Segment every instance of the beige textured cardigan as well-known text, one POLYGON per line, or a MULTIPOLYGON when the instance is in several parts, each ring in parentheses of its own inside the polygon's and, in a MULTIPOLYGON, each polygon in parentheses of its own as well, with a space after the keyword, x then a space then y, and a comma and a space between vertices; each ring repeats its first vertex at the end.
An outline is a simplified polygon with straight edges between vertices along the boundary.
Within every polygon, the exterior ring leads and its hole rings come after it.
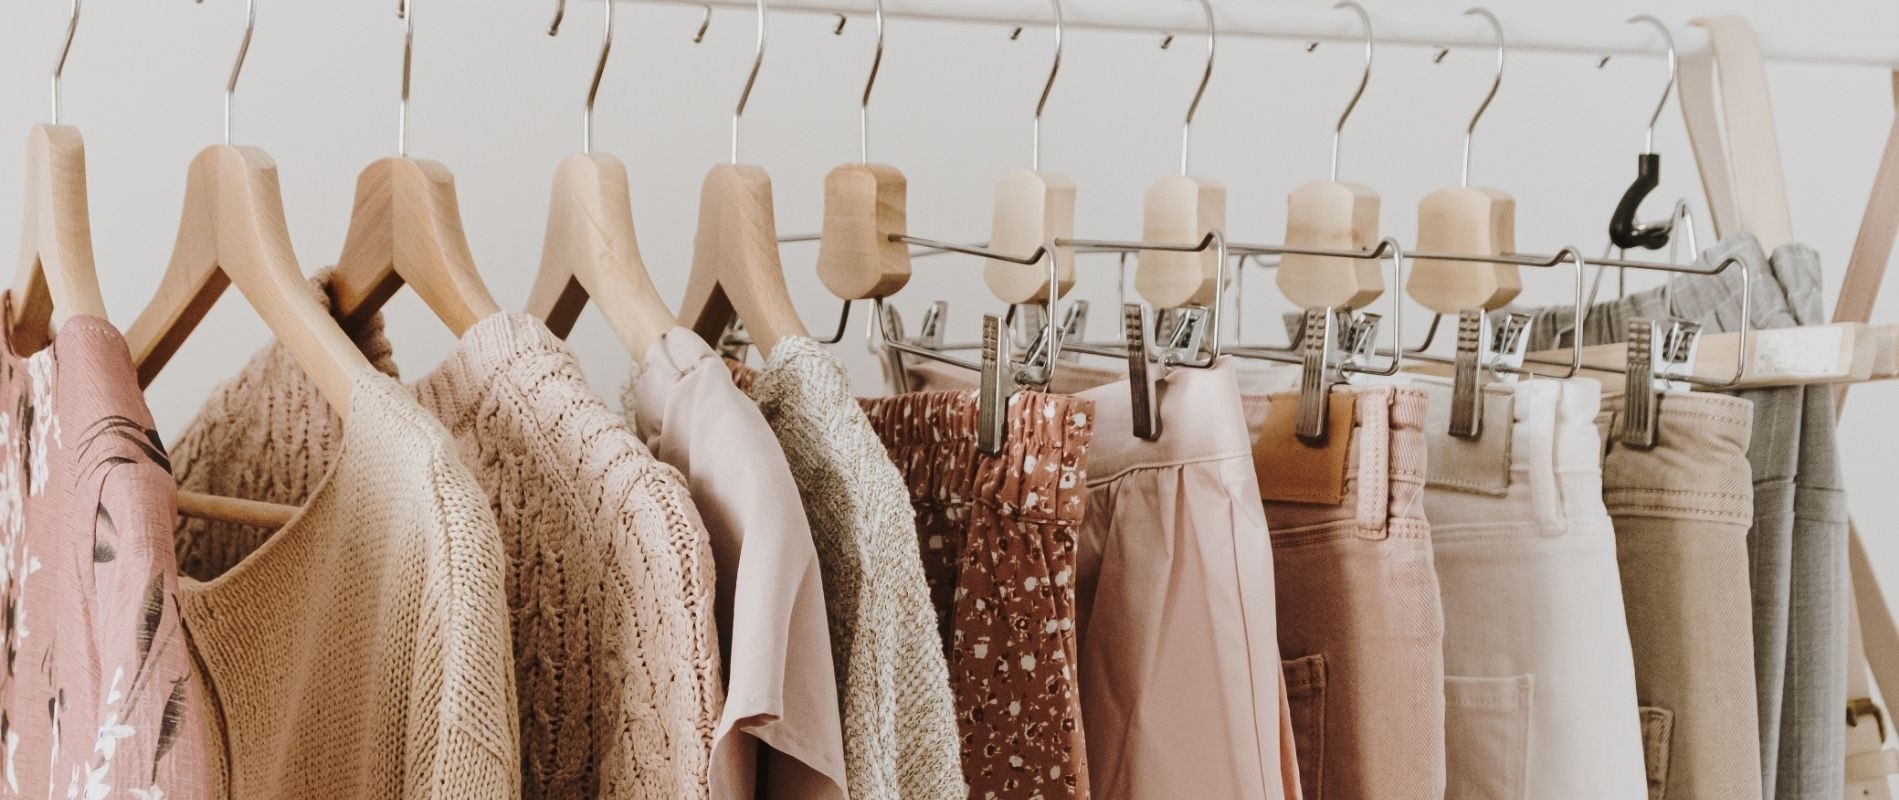
MULTIPOLYGON (((335 453, 328 470, 273 472, 257 456, 309 447, 313 441, 288 430, 260 450, 245 451, 269 428, 251 417, 299 418, 313 415, 308 397, 277 393, 253 409, 220 406, 216 398, 172 453, 186 489, 229 490, 200 467, 216 451, 227 474, 263 486, 285 480, 309 489, 305 509, 285 527, 216 569, 190 547, 195 536, 180 536, 181 568, 207 582, 179 581, 186 629, 212 711, 207 717, 213 798, 508 799, 519 795, 518 743, 504 580, 505 554, 484 494, 458 458, 447 432, 388 377, 365 369, 354 381, 348 427, 322 431, 335 453)), ((216 537, 239 532, 193 523, 188 532, 216 537)), ((242 494, 282 500, 282 493, 242 494)))
POLYGON ((922 565, 914 515, 907 486, 858 403, 841 364, 813 339, 793 337, 781 340, 760 372, 735 368, 740 385, 754 397, 777 436, 798 483, 818 553, 827 602, 842 710, 849 791, 853 800, 961 800, 967 795, 961 768, 959 734, 944 652, 922 565))
MULTIPOLYGON (((500 314, 472 326, 448 361, 407 390, 445 425, 495 512, 505 552, 507 603, 513 610, 514 678, 518 686, 522 748, 510 761, 528 798, 704 798, 711 742, 722 701, 712 595, 714 585, 710 544, 678 472, 655 460, 627 426, 587 387, 568 349, 539 322, 522 314, 500 314)), ((208 483, 222 492, 279 502, 298 502, 312 489, 308 479, 337 454, 336 419, 322 406, 315 387, 278 347, 260 356, 213 400, 215 424, 194 426, 177 448, 186 486, 208 483)), ((184 541, 188 569, 225 563, 257 533, 210 529, 193 522, 184 541)), ((378 320, 358 335, 358 343, 379 367, 394 372, 378 320)))

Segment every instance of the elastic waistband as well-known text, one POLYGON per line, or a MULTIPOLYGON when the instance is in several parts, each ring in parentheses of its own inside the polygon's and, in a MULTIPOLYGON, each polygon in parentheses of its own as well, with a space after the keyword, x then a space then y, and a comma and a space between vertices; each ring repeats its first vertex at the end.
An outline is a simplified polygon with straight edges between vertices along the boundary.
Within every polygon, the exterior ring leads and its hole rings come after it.
POLYGON ((980 409, 974 391, 936 391, 860 400, 873 428, 907 481, 915 504, 942 506, 990 502, 1005 515, 1031 522, 1078 524, 1083 516, 1089 453, 1095 419, 1093 404, 1088 399, 1032 392, 1020 393, 1010 400, 1003 453, 991 456, 977 450, 980 409))

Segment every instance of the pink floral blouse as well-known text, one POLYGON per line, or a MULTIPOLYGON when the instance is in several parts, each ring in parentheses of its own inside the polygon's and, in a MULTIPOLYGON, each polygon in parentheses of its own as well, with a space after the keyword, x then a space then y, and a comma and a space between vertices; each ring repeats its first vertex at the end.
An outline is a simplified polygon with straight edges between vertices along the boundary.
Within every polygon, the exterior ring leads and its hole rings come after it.
POLYGON ((172 533, 176 492, 165 451, 155 431, 122 336, 102 319, 75 316, 63 325, 54 344, 28 357, 19 356, 0 332, 0 591, 5 605, 0 634, 5 650, 0 694, 0 797, 151 800, 201 797, 206 788, 201 711, 189 674, 190 658, 178 611, 172 533))

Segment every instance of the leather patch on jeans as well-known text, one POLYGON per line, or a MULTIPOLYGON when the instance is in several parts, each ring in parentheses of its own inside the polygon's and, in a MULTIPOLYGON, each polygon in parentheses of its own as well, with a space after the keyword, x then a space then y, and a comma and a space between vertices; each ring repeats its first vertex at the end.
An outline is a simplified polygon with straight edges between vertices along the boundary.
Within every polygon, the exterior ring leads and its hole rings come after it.
POLYGON ((1665 800, 1666 796, 1673 722, 1672 712, 1664 708, 1644 706, 1640 710, 1641 726, 1647 776, 1648 800, 1665 800))
POLYGON ((1482 393, 1482 426, 1479 438, 1470 440, 1450 436, 1449 431, 1453 393, 1450 386, 1435 384, 1418 384, 1426 390, 1429 403, 1425 430, 1428 442, 1430 463, 1428 480, 1429 486, 1497 497, 1507 496, 1511 476, 1515 394, 1513 390, 1487 390, 1482 393))
POLYGON ((1300 398, 1298 394, 1274 394, 1253 445, 1253 461, 1262 499, 1268 501, 1330 505, 1337 505, 1343 502, 1352 433, 1355 422, 1356 394, 1349 392, 1335 392, 1330 395, 1326 445, 1316 447, 1305 444, 1296 435, 1300 398))

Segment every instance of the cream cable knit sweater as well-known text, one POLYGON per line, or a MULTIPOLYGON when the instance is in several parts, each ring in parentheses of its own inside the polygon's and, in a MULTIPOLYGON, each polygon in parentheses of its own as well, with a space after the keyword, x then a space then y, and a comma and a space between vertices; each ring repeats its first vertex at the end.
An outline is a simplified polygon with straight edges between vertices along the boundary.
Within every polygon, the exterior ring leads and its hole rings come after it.
MULTIPOLYGON (((528 798, 705 798, 711 734, 721 706, 717 643, 712 614, 713 571, 708 539, 677 472, 654 460, 622 420, 589 390, 565 345, 529 316, 503 313, 468 330, 452 358, 408 390, 446 426, 495 511, 506 552, 507 603, 513 610, 514 677, 520 696, 521 753, 509 761, 528 798)), ((205 417, 179 444, 181 474, 223 492, 279 502, 299 502, 312 488, 307 478, 349 451, 337 448, 336 422, 317 397, 315 388, 278 347, 270 349, 215 398, 205 417)), ((252 545, 259 533, 189 524, 181 546, 187 568, 214 569, 252 545)), ((377 366, 394 372, 377 322, 357 338, 377 366)))
MULTIPOLYGON (((275 488, 295 486, 306 508, 287 527, 243 550, 219 548, 230 559, 214 565, 191 546, 199 538, 242 534, 194 522, 180 527, 180 567, 204 581, 180 580, 182 613, 210 706, 208 757, 215 798, 390 798, 444 800, 518 797, 520 776, 502 544, 482 490, 459 460, 448 435, 395 381, 366 369, 355 378, 346 430, 302 393, 258 393, 259 406, 241 409, 220 403, 249 385, 267 391, 249 371, 208 406, 172 454, 185 488, 229 493, 235 484, 275 488), (334 456, 321 462, 265 459, 266 455, 302 452, 313 440, 328 443, 334 456), (281 420, 324 417, 320 431, 293 425, 280 440, 256 416, 281 420)), ((241 495, 287 501, 286 493, 265 491, 241 495)))
POLYGON ((849 791, 854 800, 962 800, 966 793, 961 770, 959 736, 943 647, 923 570, 908 489, 852 393, 844 368, 814 340, 794 336, 780 341, 759 373, 736 369, 741 385, 756 399, 777 436, 797 480, 819 555, 842 705, 849 791))

